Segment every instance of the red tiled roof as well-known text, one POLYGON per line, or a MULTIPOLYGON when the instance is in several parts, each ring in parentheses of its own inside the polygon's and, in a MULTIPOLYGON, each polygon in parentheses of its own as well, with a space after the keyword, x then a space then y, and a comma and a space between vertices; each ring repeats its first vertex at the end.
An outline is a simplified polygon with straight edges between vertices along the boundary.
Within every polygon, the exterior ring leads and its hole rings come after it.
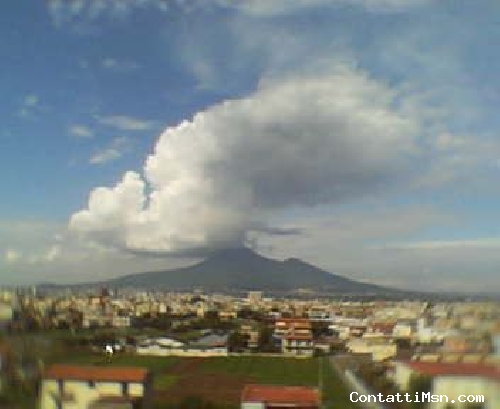
POLYGON ((291 328, 298 329, 305 329, 309 330, 313 327, 312 326, 311 322, 308 320, 302 321, 304 320, 291 320, 285 321, 281 320, 277 320, 276 322, 275 320, 275 328, 278 329, 287 329, 291 328))
POLYGON ((320 401, 320 396, 319 391, 315 388, 299 386, 275 386, 267 385, 247 384, 242 393, 242 402, 265 402, 269 404, 294 404, 309 407, 319 407, 320 401))
POLYGON ((482 363, 465 363, 461 362, 455 363, 431 362, 414 361, 408 360, 410 361, 399 361, 410 367, 415 371, 432 376, 472 376, 488 378, 500 381, 500 368, 496 366, 482 363))
POLYGON ((287 340, 312 340, 312 335, 289 334, 291 335, 286 335, 284 338, 287 340))
POLYGON ((48 379, 78 380, 87 381, 108 381, 131 382, 144 382, 149 373, 149 372, 146 368, 134 367, 110 367, 88 366, 68 365, 56 364, 49 367, 44 373, 43 378, 48 379))

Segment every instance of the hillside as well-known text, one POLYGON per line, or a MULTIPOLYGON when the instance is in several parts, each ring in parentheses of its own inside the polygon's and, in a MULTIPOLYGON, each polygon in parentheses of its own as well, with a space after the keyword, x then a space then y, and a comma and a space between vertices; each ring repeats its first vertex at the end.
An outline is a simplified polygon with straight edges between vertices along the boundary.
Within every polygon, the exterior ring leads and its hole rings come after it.
POLYGON ((292 291, 298 289, 309 289, 323 292, 328 291, 338 293, 355 293, 359 294, 399 292, 387 288, 359 282, 337 275, 328 272, 295 258, 280 261, 264 257, 247 248, 238 248, 218 251, 199 263, 187 267, 170 270, 132 274, 108 281, 102 284, 115 287, 160 288, 178 290, 198 288, 209 291, 238 290, 292 291))

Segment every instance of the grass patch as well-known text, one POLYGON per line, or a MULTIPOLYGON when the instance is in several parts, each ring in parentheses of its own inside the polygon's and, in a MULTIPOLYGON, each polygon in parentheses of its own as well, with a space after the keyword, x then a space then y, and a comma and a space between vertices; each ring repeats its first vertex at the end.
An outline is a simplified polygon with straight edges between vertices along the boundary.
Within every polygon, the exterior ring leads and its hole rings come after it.
POLYGON ((318 365, 315 359, 300 359, 279 357, 243 356, 245 357, 221 357, 207 359, 202 366, 202 370, 212 373, 224 373, 252 377, 256 383, 284 385, 293 385, 318 386, 318 365))
MULTIPOLYGON (((116 355, 108 362, 103 355, 89 353, 68 357, 62 362, 72 364, 114 366, 139 366, 148 368, 155 374, 154 383, 154 389, 161 393, 172 389, 186 376, 196 376, 196 373, 219 375, 233 375, 237 377, 250 378, 252 382, 265 384, 284 385, 298 385, 318 387, 320 383, 320 368, 321 372, 324 407, 330 409, 360 409, 357 405, 349 401, 349 393, 330 364, 328 357, 320 358, 307 358, 301 359, 281 357, 272 357, 252 356, 200 358, 200 364, 189 369, 189 373, 169 373, 169 369, 175 364, 191 358, 171 357, 142 356, 123 354, 116 355)), ((156 407, 173 408, 176 404, 164 400, 162 404, 156 407)), ((231 400, 227 402, 217 402, 218 407, 224 405, 237 405, 236 401, 231 400)), ((200 391, 196 388, 192 391, 194 396, 200 391)))
POLYGON ((326 357, 321 360, 323 379, 323 400, 325 408, 340 409, 361 409, 358 405, 350 401, 349 395, 352 391, 347 389, 333 368, 329 361, 330 357, 326 357))
POLYGON ((175 385, 178 380, 178 377, 174 375, 168 374, 162 373, 164 374, 159 374, 155 376, 154 381, 154 389, 160 391, 167 390, 173 386, 175 385))
POLYGON ((326 408, 339 409, 358 409, 360 408, 349 400, 349 392, 331 366, 328 357, 320 358, 301 359, 276 357, 225 357, 223 358, 210 358, 203 364, 201 369, 209 373, 222 373, 247 376, 251 377, 256 383, 282 385, 297 385, 318 387, 320 383, 320 367, 321 369, 323 401, 326 408))
POLYGON ((180 358, 174 357, 167 357, 147 356, 124 354, 116 354, 109 360, 104 355, 98 354, 80 354, 67 357, 60 363, 86 365, 115 366, 120 366, 145 367, 155 373, 161 372, 166 370, 174 364, 178 362, 180 358))

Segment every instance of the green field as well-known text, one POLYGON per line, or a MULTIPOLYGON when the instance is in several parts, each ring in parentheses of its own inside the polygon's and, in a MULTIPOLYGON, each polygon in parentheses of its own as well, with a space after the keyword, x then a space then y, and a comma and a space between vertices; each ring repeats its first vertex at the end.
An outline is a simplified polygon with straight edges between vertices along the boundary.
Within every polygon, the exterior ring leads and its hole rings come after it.
POLYGON ((192 358, 140 356, 115 354, 109 362, 102 354, 78 354, 67 358, 62 362, 76 364, 87 364, 107 366, 136 366, 147 367, 155 374, 154 387, 157 396, 158 408, 173 408, 179 401, 188 397, 199 397, 206 401, 211 401, 215 408, 228 407, 237 407, 242 387, 246 383, 256 383, 282 385, 322 386, 324 408, 355 409, 358 407, 349 401, 348 392, 340 381, 330 365, 328 357, 320 358, 305 358, 301 359, 281 357, 246 356, 234 357, 192 358), (216 382, 217 390, 211 382, 216 382), (223 394, 226 389, 227 395, 223 394))
MULTIPOLYGON (((213 402, 211 407, 220 408, 237 408, 244 385, 250 383, 256 383, 280 385, 300 385, 317 387, 322 384, 324 408, 357 408, 348 400, 348 393, 330 366, 329 358, 294 358, 270 356, 246 356, 197 358, 138 356, 133 354, 116 354, 109 360, 101 353, 94 353, 85 347, 71 348, 66 345, 65 338, 73 339, 74 335, 64 331, 52 331, 48 335, 38 336, 12 337, 12 342, 23 355, 37 358, 47 366, 53 363, 110 366, 139 366, 148 368, 153 372, 156 408, 181 408, 180 402, 195 401, 213 402)), ((28 390, 10 391, 4 398, 11 402, 19 402, 18 407, 29 409, 33 408, 35 386, 30 386, 28 390)), ((5 402, 0 395, 0 407, 5 406, 5 402)))
POLYGON ((126 354, 116 354, 110 360, 102 354, 81 353, 83 354, 77 354, 58 360, 58 363, 88 365, 111 366, 122 366, 145 367, 155 373, 165 372, 171 366, 178 362, 180 358, 174 357, 163 357, 145 356, 126 354))
POLYGON ((246 356, 234 357, 209 358, 202 364, 200 370, 210 373, 222 373, 226 374, 248 376, 254 379, 256 383, 286 385, 318 385, 318 381, 319 367, 316 359, 300 359, 280 357, 246 356))
POLYGON ((358 407, 349 401, 349 393, 337 376, 330 365, 328 357, 301 359, 278 357, 267 357, 258 356, 254 357, 242 357, 212 358, 208 359, 202 364, 200 369, 209 373, 217 373, 237 375, 248 375, 257 383, 279 385, 297 385, 318 387, 322 383, 322 391, 325 408, 336 408, 357 409, 358 407))

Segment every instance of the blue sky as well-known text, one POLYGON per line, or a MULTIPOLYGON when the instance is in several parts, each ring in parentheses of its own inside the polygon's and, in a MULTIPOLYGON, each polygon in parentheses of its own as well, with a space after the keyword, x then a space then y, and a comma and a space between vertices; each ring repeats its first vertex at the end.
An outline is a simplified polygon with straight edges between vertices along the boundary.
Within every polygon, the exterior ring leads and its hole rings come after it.
POLYGON ((295 256, 356 279, 404 287, 442 290, 499 291, 500 242, 499 203, 500 144, 498 107, 500 102, 500 57, 494 39, 500 38, 499 7, 496 1, 370 0, 235 1, 225 0, 53 0, 45 2, 7 0, 0 16, 0 93, 0 136, 3 196, 0 202, 0 285, 46 281, 74 282, 184 264, 217 248, 249 243, 266 255, 281 258, 295 256))

